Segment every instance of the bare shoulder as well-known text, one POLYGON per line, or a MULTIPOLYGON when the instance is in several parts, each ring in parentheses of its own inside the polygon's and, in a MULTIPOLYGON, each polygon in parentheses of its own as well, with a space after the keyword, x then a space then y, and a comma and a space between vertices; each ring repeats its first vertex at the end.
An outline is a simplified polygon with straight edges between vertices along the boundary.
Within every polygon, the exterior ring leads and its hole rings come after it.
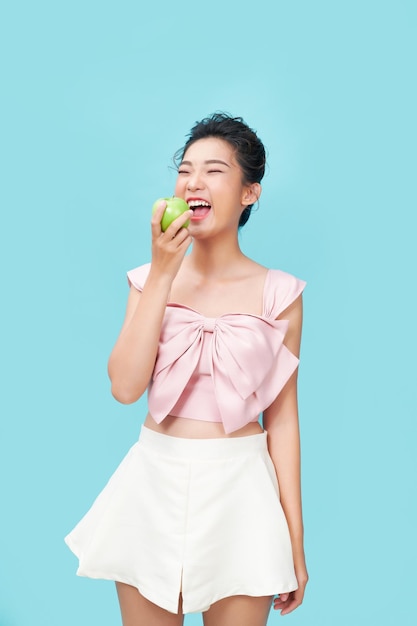
POLYGON ((270 269, 263 265, 248 257, 244 257, 244 261, 243 261, 241 266, 242 272, 248 276, 258 277, 266 274, 270 269))

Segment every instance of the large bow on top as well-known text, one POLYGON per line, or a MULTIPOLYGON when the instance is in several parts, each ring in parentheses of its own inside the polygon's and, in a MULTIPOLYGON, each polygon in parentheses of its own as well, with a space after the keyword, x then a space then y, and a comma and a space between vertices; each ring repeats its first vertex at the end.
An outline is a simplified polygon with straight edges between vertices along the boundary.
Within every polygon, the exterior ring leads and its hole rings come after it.
POLYGON ((149 409, 154 419, 159 423, 168 415, 177 402, 189 382, 202 354, 204 333, 211 333, 211 341, 205 342, 210 366, 215 397, 226 434, 231 433, 254 419, 274 400, 298 365, 298 358, 290 352, 283 343, 288 324, 287 320, 269 320, 259 316, 244 314, 229 314, 214 318, 208 318, 191 309, 174 305, 167 308, 162 331, 157 360, 149 393, 149 409))

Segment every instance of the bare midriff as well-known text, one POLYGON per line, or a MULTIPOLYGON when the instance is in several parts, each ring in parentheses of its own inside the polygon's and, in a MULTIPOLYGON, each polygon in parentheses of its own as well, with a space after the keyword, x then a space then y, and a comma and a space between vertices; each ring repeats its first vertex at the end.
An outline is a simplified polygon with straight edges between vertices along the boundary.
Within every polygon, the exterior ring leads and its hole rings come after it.
POLYGON ((261 433, 263 430, 259 422, 251 422, 238 430, 226 435, 222 422, 211 422, 168 415, 160 424, 156 423, 149 412, 144 422, 144 426, 157 432, 171 436, 194 439, 224 438, 248 436, 261 433))

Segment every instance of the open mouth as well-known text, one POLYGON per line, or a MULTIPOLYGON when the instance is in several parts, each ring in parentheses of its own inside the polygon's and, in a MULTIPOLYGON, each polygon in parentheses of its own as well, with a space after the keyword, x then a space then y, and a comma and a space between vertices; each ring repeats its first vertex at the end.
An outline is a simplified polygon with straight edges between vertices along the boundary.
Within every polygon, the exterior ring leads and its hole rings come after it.
POLYGON ((193 210, 192 220, 197 219, 201 219, 207 216, 211 208, 211 204, 206 201, 197 199, 195 200, 189 200, 188 203, 189 207, 193 210))

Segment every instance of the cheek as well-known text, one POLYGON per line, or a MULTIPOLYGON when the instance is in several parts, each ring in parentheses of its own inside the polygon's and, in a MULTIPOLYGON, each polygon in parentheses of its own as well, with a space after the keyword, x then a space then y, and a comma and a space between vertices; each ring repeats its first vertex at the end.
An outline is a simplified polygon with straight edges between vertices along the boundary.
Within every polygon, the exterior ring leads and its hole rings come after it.
POLYGON ((174 191, 174 195, 177 196, 182 196, 184 192, 185 188, 185 182, 179 178, 177 178, 175 185, 174 191))

